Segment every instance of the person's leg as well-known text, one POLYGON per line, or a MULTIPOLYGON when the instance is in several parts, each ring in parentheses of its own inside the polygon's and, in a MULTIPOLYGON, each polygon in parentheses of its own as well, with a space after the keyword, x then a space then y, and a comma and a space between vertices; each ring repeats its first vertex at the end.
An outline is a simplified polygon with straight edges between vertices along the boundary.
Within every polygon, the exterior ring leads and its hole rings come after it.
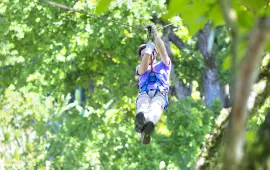
POLYGON ((154 130, 154 126, 155 126, 153 122, 151 121, 147 121, 144 127, 143 126, 143 130, 141 134, 141 140, 143 144, 149 144, 151 140, 151 134, 152 134, 154 130))
POLYGON ((154 131, 155 124, 157 123, 162 113, 166 102, 164 96, 158 92, 157 93, 155 96, 155 91, 150 91, 149 94, 150 98, 151 96, 152 98, 150 101, 148 109, 148 112, 145 113, 146 123, 144 127, 143 128, 143 132, 141 136, 142 142, 144 144, 149 144, 151 140, 151 135, 154 131))
POLYGON ((164 109, 164 107, 166 103, 165 96, 159 92, 156 92, 158 93, 154 96, 152 98, 149 105, 149 111, 148 111, 146 116, 148 120, 153 122, 155 124, 157 123, 161 116, 164 109))
POLYGON ((148 111, 149 104, 151 99, 147 93, 145 92, 141 93, 140 92, 137 98, 136 105, 137 112, 136 110, 135 125, 135 130, 139 133, 141 133, 146 122, 145 115, 148 111))

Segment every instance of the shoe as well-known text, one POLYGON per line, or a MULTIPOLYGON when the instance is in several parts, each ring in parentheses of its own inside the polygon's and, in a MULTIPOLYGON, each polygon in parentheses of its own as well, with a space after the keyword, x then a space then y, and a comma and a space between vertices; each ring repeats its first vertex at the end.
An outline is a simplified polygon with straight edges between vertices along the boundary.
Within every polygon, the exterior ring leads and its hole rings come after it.
POLYGON ((139 133, 141 133, 143 128, 145 125, 145 118, 143 112, 140 112, 136 115, 135 120, 135 131, 139 133))
POLYGON ((141 135, 141 140, 143 144, 149 144, 151 140, 151 134, 153 133, 154 129, 154 123, 150 121, 148 122, 147 122, 143 129, 143 131, 141 135))

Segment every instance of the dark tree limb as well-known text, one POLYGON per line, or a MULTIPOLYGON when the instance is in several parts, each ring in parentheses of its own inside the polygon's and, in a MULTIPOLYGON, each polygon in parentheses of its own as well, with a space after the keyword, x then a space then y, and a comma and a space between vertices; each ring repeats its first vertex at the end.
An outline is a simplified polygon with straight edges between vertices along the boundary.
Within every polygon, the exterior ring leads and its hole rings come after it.
POLYGON ((170 32, 168 36, 169 40, 170 41, 174 44, 181 50, 187 48, 186 45, 182 40, 182 39, 179 38, 174 32, 170 32))

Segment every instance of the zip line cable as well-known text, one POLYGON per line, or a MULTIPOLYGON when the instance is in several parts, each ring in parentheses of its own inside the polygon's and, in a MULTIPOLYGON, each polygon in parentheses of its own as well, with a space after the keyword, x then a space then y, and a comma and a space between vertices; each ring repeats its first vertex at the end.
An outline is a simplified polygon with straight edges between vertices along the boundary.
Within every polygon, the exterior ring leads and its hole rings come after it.
MULTIPOLYGON (((38 1, 43 2, 51 6, 56 7, 67 10, 68 11, 76 12, 82 14, 86 15, 88 17, 92 18, 96 18, 105 20, 114 22, 118 24, 126 27, 133 28, 141 30, 145 30, 147 31, 146 27, 142 26, 135 25, 135 26, 128 25, 116 20, 106 18, 105 16, 98 16, 98 17, 81 10, 78 10, 74 8, 64 5, 60 4, 47 0, 40 0, 38 1)), ((174 24, 175 23, 172 23, 168 24, 164 26, 157 28, 157 30, 159 30, 174 24)))
MULTIPOLYGON (((106 20, 108 21, 108 20, 109 19, 104 16, 98 16, 98 17, 81 10, 78 10, 74 8, 64 5, 60 4, 47 0, 40 0, 38 1, 43 2, 51 6, 56 7, 69 11, 75 12, 86 15, 87 17, 99 19, 106 20)), ((131 28, 134 28, 140 30, 147 31, 147 35, 148 41, 150 37, 149 36, 149 30, 144 26, 131 26, 127 24, 125 24, 121 22, 116 20, 110 19, 109 21, 111 21, 123 26, 131 28)), ((164 26, 157 28, 157 30, 159 30, 165 28, 174 24, 175 23, 171 23, 169 24, 168 24, 164 26)))

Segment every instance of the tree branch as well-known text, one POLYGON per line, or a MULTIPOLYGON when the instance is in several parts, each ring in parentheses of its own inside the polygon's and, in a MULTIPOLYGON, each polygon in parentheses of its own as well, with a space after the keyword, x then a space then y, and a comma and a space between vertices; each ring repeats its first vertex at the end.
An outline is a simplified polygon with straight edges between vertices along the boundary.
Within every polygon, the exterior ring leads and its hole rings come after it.
POLYGON ((263 170, 269 169, 269 165, 270 147, 269 143, 270 137, 270 109, 268 109, 265 118, 265 120, 257 132, 256 139, 253 143, 249 145, 249 148, 244 160, 243 161, 241 169, 246 169, 250 170, 259 169, 265 169, 263 170), (259 153, 258 151, 258 147, 259 147, 261 151, 259 153))
POLYGON ((266 85, 265 89, 262 93, 257 96, 256 97, 255 104, 254 102, 254 107, 250 110, 249 119, 255 116, 258 109, 260 109, 270 95, 270 81, 269 79, 266 83, 266 85))
POLYGON ((222 138, 224 133, 225 128, 227 127, 229 115, 231 111, 231 109, 223 109, 216 120, 215 125, 213 129, 211 134, 208 135, 206 143, 203 146, 196 162, 196 164, 194 170, 207 169, 209 169, 209 164, 206 162, 210 162, 209 160, 213 157, 217 151, 216 152, 216 148, 220 148, 219 147, 222 142, 222 138))
POLYGON ((174 44, 181 50, 187 48, 186 45, 182 40, 182 39, 179 38, 174 32, 170 32, 168 36, 169 40, 170 41, 174 44))
POLYGON ((70 11, 81 13, 85 13, 81 11, 71 7, 56 3, 51 1, 45 0, 38 0, 45 3, 51 6, 56 7, 70 11))
POLYGON ((252 85, 253 85, 258 74, 258 67, 260 63, 262 57, 261 52, 263 51, 267 37, 270 33, 270 17, 264 17, 259 19, 257 23, 251 32, 249 36, 249 40, 245 57, 240 67, 237 77, 234 92, 234 97, 231 118, 230 116, 229 127, 227 137, 228 137, 225 144, 224 161, 223 168, 232 170, 236 169, 242 158, 244 141, 245 131, 245 127, 247 116, 247 101, 252 85))
POLYGON ((261 69, 261 71, 258 77, 259 77, 259 80, 257 81, 266 80, 266 84, 265 88, 262 93, 258 94, 256 97, 255 104, 254 102, 254 107, 250 110, 249 119, 256 115, 257 114, 255 114, 258 109, 262 107, 262 106, 270 95, 270 87, 269 89, 270 85, 270 60, 267 65, 261 69))
MULTIPOLYGON (((230 91, 231 93, 234 88, 235 90, 235 83, 236 79, 235 79, 237 64, 238 49, 239 43, 239 32, 237 24, 237 16, 236 12, 233 8, 232 4, 232 0, 219 0, 220 8, 227 24, 230 29, 231 34, 232 38, 231 49, 232 58, 231 63, 232 72, 231 76, 230 89, 233 89, 230 91)), ((230 94, 230 95, 233 100, 233 94, 230 94)))

